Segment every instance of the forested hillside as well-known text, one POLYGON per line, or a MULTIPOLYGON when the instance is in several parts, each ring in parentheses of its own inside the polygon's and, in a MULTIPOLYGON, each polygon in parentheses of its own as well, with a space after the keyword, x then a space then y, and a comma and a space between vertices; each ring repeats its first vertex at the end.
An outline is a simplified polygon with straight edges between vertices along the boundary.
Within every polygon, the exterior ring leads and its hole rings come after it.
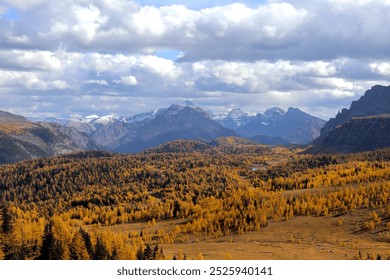
MULTIPOLYGON (((245 153, 240 149, 233 149, 221 143, 212 152, 202 153, 195 149, 210 149, 191 141, 187 147, 194 147, 195 151, 184 151, 172 152, 173 146, 168 149, 168 153, 163 149, 136 155, 117 155, 100 152, 87 152, 65 156, 21 162, 0 167, 1 219, 1 257, 7 259, 152 259, 183 258, 190 252, 166 253, 162 249, 225 237, 235 238, 253 232, 261 232, 271 223, 280 223, 302 217, 341 217, 359 210, 365 211, 365 218, 356 222, 356 228, 366 233, 368 240, 379 233, 384 246, 390 241, 390 149, 346 156, 300 155, 298 150, 289 150, 284 148, 250 149, 245 153), (168 222, 171 226, 163 227, 168 222)), ((387 258, 386 251, 376 251, 369 254, 387 258)), ((356 247, 356 253, 365 248, 356 247)))

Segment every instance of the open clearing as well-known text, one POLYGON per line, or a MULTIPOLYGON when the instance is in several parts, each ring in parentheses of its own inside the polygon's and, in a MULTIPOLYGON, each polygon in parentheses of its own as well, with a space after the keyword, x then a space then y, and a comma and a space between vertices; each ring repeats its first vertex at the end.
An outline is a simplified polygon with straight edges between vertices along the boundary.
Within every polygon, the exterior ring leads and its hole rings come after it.
POLYGON ((233 235, 209 240, 201 241, 197 243, 162 245, 166 255, 176 255, 179 249, 186 254, 188 258, 195 258, 200 252, 207 259, 273 259, 278 260, 285 259, 289 260, 294 259, 306 259, 310 260, 321 259, 327 260, 356 259, 360 250, 362 258, 367 258, 367 253, 372 257, 377 257, 378 253, 382 256, 390 256, 390 235, 388 231, 384 233, 374 233, 364 232, 356 233, 354 222, 359 219, 360 213, 357 216, 349 214, 341 218, 321 217, 298 217, 289 221, 277 222, 272 222, 266 227, 257 232, 253 232, 242 235, 233 235))
MULTIPOLYGON (((371 258, 376 258, 379 254, 386 257, 390 256, 390 232, 385 230, 371 232, 367 230, 357 230, 356 223, 363 224, 365 217, 369 217, 368 210, 357 210, 339 217, 324 217, 302 216, 288 221, 270 222, 268 226, 258 231, 241 235, 235 234, 218 238, 190 235, 188 241, 171 244, 161 244, 166 257, 170 258, 181 253, 185 254, 188 259, 196 259, 201 252, 204 259, 243 259, 254 260, 258 259, 291 260, 295 259, 300 260, 328 260, 357 259, 360 251, 360 257, 364 259, 371 258)), ((138 232, 142 230, 147 230, 151 232, 162 229, 166 232, 170 232, 178 225, 185 223, 184 219, 159 221, 153 226, 147 223, 124 224, 110 227, 112 231, 138 232)))

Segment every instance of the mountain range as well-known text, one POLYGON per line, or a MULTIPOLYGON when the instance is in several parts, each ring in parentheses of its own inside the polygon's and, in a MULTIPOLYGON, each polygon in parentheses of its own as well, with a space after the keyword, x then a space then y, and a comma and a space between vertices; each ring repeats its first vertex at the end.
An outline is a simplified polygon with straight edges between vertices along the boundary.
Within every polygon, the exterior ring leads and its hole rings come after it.
POLYGON ((1 111, 0 118, 1 127, 0 134, 1 143, 0 156, 0 163, 7 163, 25 159, 57 155, 78 150, 102 150, 123 153, 134 153, 175 140, 197 140, 208 142, 220 137, 236 136, 249 138, 254 142, 271 145, 305 144, 312 140, 319 135, 321 128, 326 122, 294 108, 289 108, 286 112, 279 108, 273 108, 266 110, 264 114, 250 115, 237 108, 224 115, 217 115, 196 106, 191 102, 187 101, 182 105, 171 105, 170 107, 131 116, 117 116, 113 115, 101 116, 93 115, 77 119, 58 119, 52 118, 27 120, 26 118, 1 111))
POLYGON ((207 141, 216 137, 225 136, 238 136, 252 138, 256 141, 263 140, 270 144, 305 144, 319 136, 321 128, 325 125, 325 121, 314 117, 296 108, 289 108, 287 112, 279 108, 273 108, 266 110, 264 114, 250 115, 237 108, 226 114, 214 114, 187 102, 183 105, 173 105, 169 107, 132 116, 115 117, 111 115, 102 117, 91 116, 75 121, 71 121, 66 124, 90 135, 97 144, 107 149, 127 152, 131 150, 136 152, 151 145, 177 139, 195 139, 207 141), (131 149, 120 147, 133 145, 131 149))
POLYGON ((271 108, 262 113, 251 115, 238 108, 232 110, 226 114, 215 114, 196 106, 191 101, 181 105, 174 104, 170 107, 131 116, 117 116, 113 115, 103 116, 93 115, 77 119, 48 119, 31 121, 23 117, 6 112, 0 110, 0 163, 8 163, 31 158, 51 156, 81 150, 101 150, 122 153, 136 153, 174 140, 193 140, 200 141, 209 145, 217 138, 230 137, 241 137, 253 142, 270 145, 311 144, 307 152, 316 153, 344 153, 377 149, 390 146, 390 87, 375 86, 369 90, 358 100, 351 103, 350 109, 344 109, 327 122, 312 116, 296 108, 290 108, 286 111, 279 108, 271 108))

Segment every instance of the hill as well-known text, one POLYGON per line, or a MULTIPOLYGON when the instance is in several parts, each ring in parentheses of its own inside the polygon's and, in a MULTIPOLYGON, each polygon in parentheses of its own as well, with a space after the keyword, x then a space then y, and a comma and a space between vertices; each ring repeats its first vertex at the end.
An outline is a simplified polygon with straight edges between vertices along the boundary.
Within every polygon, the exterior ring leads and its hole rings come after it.
POLYGON ((200 152, 204 153, 208 152, 212 152, 213 147, 204 142, 193 140, 176 140, 161 145, 157 147, 151 148, 145 150, 145 153, 151 154, 156 153, 189 153, 200 152))
POLYGON ((260 135, 256 135, 249 138, 249 139, 255 142, 266 145, 278 145, 287 146, 291 145, 291 143, 285 140, 280 137, 274 136, 260 135))

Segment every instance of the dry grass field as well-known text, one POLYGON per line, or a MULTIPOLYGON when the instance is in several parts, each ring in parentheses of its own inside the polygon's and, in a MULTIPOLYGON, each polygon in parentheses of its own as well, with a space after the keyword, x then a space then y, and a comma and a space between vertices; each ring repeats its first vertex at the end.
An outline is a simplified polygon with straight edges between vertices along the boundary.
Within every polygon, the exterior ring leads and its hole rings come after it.
MULTIPOLYGON (((368 210, 357 210, 348 214, 338 217, 315 217, 309 216, 297 217, 289 221, 272 222, 266 227, 261 230, 240 235, 236 234, 217 238, 206 237, 201 235, 196 236, 192 235, 184 241, 161 245, 167 258, 183 254, 189 259, 197 259, 201 254, 204 259, 222 259, 255 260, 259 259, 280 260, 321 260, 376 259, 379 253, 382 257, 390 256, 390 235, 388 231, 377 230, 373 232, 363 229, 358 229, 357 224, 363 225, 369 215, 368 210)), ((133 232, 148 231, 152 233, 159 229, 169 233, 178 225, 185 223, 183 219, 159 221, 154 226, 149 223, 141 223, 125 224, 109 227, 112 232, 133 232)), ((108 230, 105 226, 101 230, 108 230)))

